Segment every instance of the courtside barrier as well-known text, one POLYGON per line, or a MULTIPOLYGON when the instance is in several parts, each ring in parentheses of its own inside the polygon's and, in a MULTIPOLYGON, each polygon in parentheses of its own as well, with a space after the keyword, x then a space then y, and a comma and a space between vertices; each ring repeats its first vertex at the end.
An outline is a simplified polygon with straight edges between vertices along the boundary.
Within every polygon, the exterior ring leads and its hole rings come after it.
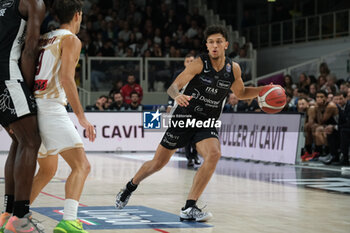
MULTIPOLYGON (((301 131, 301 115, 297 114, 277 114, 273 115, 253 113, 234 113, 232 114, 222 114, 221 118, 222 126, 218 129, 223 157, 234 158, 239 158, 252 160, 293 164, 296 163, 298 148, 302 136, 301 131)), ((164 130, 152 130, 143 128, 143 114, 139 112, 88 112, 85 117, 96 127, 96 139, 94 143, 89 142, 85 135, 84 129, 80 126, 74 114, 68 113, 83 140, 86 151, 96 151, 100 152, 107 151, 111 152, 120 151, 155 151, 163 135, 164 130)), ((8 151, 11 143, 11 141, 5 130, 1 127, 0 132, 0 151, 8 151)))

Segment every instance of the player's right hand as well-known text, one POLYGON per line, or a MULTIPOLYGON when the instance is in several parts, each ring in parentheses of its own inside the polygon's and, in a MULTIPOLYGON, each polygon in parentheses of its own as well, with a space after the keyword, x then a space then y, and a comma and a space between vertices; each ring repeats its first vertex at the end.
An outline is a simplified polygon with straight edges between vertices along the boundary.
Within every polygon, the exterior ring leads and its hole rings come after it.
POLYGON ((96 136, 96 132, 94 126, 85 118, 81 119, 79 119, 79 122, 82 127, 85 128, 86 135, 89 139, 89 141, 93 142, 95 140, 96 136))
POLYGON ((175 101, 177 102, 179 106, 186 107, 189 105, 189 101, 194 97, 190 96, 181 94, 179 95, 176 97, 175 96, 175 101))

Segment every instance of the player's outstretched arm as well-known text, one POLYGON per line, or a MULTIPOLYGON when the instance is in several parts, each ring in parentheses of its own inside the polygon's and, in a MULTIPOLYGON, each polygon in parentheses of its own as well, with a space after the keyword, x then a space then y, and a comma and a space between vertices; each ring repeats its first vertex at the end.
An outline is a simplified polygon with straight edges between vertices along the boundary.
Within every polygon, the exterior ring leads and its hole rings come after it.
POLYGON ((185 68, 185 70, 180 73, 170 87, 169 87, 167 91, 168 95, 174 99, 179 105, 184 107, 188 106, 189 102, 190 101, 192 97, 190 96, 184 95, 179 92, 185 85, 193 79, 195 75, 199 74, 202 70, 203 68, 203 64, 200 58, 197 58, 185 68))
POLYGON ((245 87, 243 81, 241 77, 241 69, 238 63, 232 62, 233 66, 232 67, 235 79, 234 83, 232 84, 231 89, 237 97, 237 98, 242 100, 247 99, 252 99, 258 96, 259 93, 263 87, 264 86, 258 87, 245 87))
POLYGON ((40 34, 40 27, 45 15, 46 10, 44 2, 41 0, 29 0, 25 1, 20 1, 19 10, 22 15, 28 17, 24 48, 21 57, 21 71, 25 81, 29 88, 32 90, 35 73, 35 67, 39 50, 38 49, 38 45, 40 34))
POLYGON ((79 121, 80 125, 86 129, 86 135, 90 141, 94 141, 95 137, 95 132, 94 128, 87 120, 80 102, 75 81, 75 72, 76 66, 79 60, 81 48, 82 46, 80 41, 75 35, 70 35, 63 39, 62 43, 62 47, 61 66, 59 73, 60 81, 65 91, 68 101, 70 104, 79 121))

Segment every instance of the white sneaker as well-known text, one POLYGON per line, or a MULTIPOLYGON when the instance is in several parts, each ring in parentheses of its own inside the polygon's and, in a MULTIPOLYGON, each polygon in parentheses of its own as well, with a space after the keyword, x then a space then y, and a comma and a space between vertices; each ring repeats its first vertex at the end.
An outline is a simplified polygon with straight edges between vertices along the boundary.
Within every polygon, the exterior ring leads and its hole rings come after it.
POLYGON ((186 209, 182 209, 180 213, 180 221, 185 221, 183 220, 192 221, 203 222, 207 221, 212 218, 213 215, 209 212, 204 212, 196 206, 194 206, 186 209))

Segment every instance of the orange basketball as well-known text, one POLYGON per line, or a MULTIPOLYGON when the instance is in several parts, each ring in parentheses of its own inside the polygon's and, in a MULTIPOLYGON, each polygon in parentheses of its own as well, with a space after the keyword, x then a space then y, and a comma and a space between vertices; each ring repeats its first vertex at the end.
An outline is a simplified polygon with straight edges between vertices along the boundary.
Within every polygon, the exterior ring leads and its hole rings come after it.
POLYGON ((264 112, 272 114, 273 113, 277 113, 281 111, 284 107, 286 103, 286 96, 285 91, 281 86, 277 85, 266 85, 260 92, 258 96, 258 102, 260 107, 264 112))

